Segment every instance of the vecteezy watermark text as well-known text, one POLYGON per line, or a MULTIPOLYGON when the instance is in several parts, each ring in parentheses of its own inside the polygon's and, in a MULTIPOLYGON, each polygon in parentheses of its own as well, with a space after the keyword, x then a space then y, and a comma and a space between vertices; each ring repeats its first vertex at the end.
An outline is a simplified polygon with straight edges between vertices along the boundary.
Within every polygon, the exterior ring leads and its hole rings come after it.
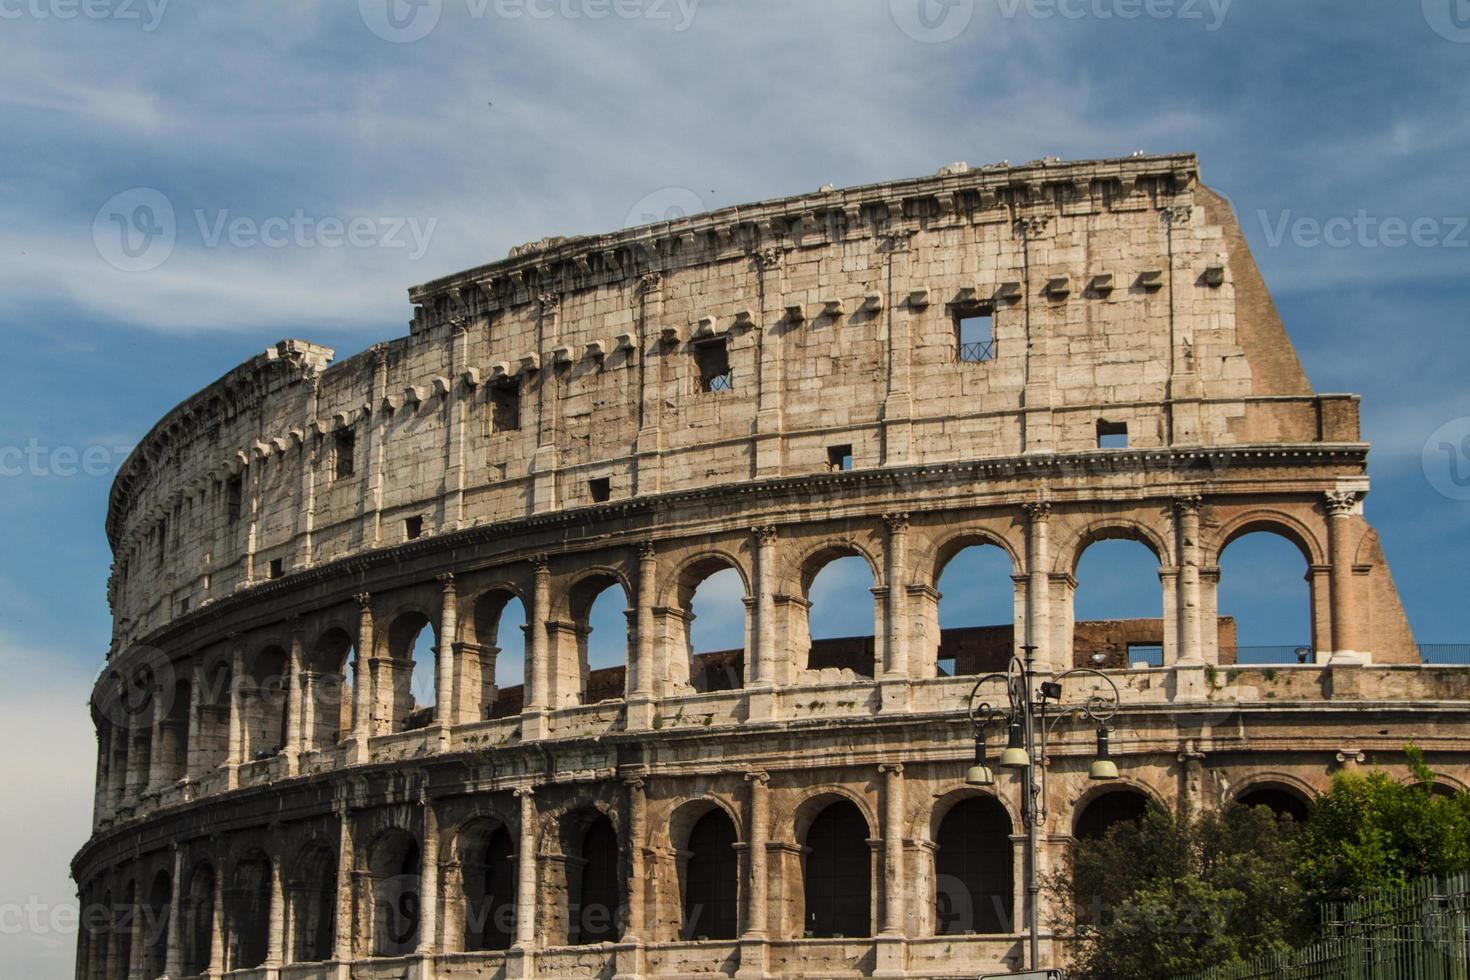
POLYGON ((23 19, 68 21, 79 19, 99 21, 108 20, 140 23, 142 31, 149 32, 156 30, 162 20, 170 0, 0 0, 0 20, 19 20, 23 19))
MULTIPOLYGON (((544 21, 554 19, 599 21, 609 19, 661 21, 671 22, 673 31, 681 33, 691 28, 700 0, 462 0, 464 13, 473 21, 491 18, 509 21, 524 19, 544 21)), ((438 25, 444 13, 445 0, 359 0, 359 9, 362 21, 373 34, 384 40, 395 43, 410 43, 427 37, 438 25)))
POLYGON ((1298 248, 1324 247, 1337 249, 1358 248, 1470 248, 1470 216, 1421 217, 1407 218, 1396 216, 1379 217, 1363 209, 1351 216, 1341 215, 1325 219, 1297 214, 1290 209, 1274 215, 1264 210, 1258 211, 1258 218, 1268 247, 1276 248, 1288 242, 1298 248))
POLYGON ((315 217, 298 208, 289 217, 277 216, 260 219, 244 216, 233 216, 228 208, 211 213, 201 209, 193 213, 203 244, 208 248, 217 248, 224 242, 235 248, 267 247, 272 248, 337 248, 345 246, 356 248, 409 248, 409 258, 416 260, 425 255, 437 223, 436 217, 425 220, 403 217, 356 217, 344 220, 336 217, 315 217))
POLYGON ((1078 20, 1113 20, 1130 21, 1143 19, 1160 20, 1199 21, 1209 33, 1217 31, 1225 24, 1234 0, 994 0, 1003 18, 1012 20, 1022 16, 1040 20, 1055 19, 1078 20))
POLYGON ((70 478, 77 476, 100 477, 112 474, 131 451, 131 447, 117 447, 101 445, 91 445, 81 448, 74 446, 46 446, 33 436, 25 445, 0 445, 0 478, 25 476, 70 478))

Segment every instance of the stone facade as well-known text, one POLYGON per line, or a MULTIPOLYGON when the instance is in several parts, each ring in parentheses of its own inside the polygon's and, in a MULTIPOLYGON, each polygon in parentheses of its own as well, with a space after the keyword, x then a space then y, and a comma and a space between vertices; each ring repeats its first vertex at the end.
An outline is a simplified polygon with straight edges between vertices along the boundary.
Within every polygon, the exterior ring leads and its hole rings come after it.
MULTIPOLYGON (((1368 488, 1356 397, 1312 392, 1226 202, 1200 183, 1196 159, 1182 156, 941 171, 940 176, 769 202, 603 236, 537 243, 500 262, 412 289, 411 334, 333 366, 329 349, 286 340, 182 403, 145 438, 116 479, 108 512, 115 638, 92 701, 99 742, 94 835, 73 863, 84 903, 117 911, 81 934, 80 980, 239 975, 278 978, 970 976, 1015 964, 1022 948, 1022 821, 1015 778, 985 792, 963 784, 972 749, 965 705, 976 672, 1026 645, 1049 672, 1098 658, 1125 694, 1112 743, 1124 780, 1090 785, 1091 728, 1071 718, 1058 727, 1041 827, 1043 869, 1056 867, 1069 840, 1151 798, 1181 808, 1310 799, 1339 767, 1373 759, 1402 769, 1402 744, 1415 739, 1449 786, 1464 785, 1466 672, 1422 666, 1364 503, 1368 488), (1261 530, 1283 535, 1302 552, 1312 596, 1310 663, 1271 669, 1234 666, 1234 625, 1216 608, 1219 557, 1234 539, 1261 530), (1152 623, 1075 623, 1077 561, 1093 542, 1137 539, 1158 557, 1163 619, 1152 623), (1015 619, 994 632, 940 635, 938 577, 955 554, 978 545, 1009 557, 1015 619), (811 581, 830 561, 861 557, 874 579, 869 637, 813 644, 807 622, 811 581), (688 638, 693 592, 727 567, 744 582, 745 648, 697 657, 688 638), (622 592, 629 617, 626 668, 592 671, 587 659, 590 606, 608 588, 622 592), (511 601, 526 609, 525 683, 497 686, 501 615, 511 601), (433 692, 411 686, 418 635, 434 636, 433 692), (1162 645, 1164 667, 1127 670, 1130 641, 1162 645)), ((1046 929, 1045 954, 1062 957, 1066 938, 1046 929)))

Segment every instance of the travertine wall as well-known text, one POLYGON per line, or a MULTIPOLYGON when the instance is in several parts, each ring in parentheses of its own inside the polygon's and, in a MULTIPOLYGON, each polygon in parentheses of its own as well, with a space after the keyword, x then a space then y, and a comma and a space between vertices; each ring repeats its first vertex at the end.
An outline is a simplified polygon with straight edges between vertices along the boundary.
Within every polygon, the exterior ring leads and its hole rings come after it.
MULTIPOLYGON (((1373 759, 1401 769, 1403 743, 1414 738, 1450 787, 1466 783, 1464 672, 1422 666, 1364 503, 1368 488, 1355 396, 1312 393, 1228 208, 1200 183, 1192 156, 974 170, 759 204, 606 236, 538 243, 501 262, 413 289, 413 332, 334 366, 328 349, 286 340, 180 405, 144 440, 117 479, 109 511, 115 640, 92 700, 99 745, 94 836, 73 864, 85 900, 121 912, 82 933, 78 976, 146 980, 242 970, 247 977, 694 976, 970 976, 1016 964, 1022 945, 1021 852, 991 880, 1003 921, 979 935, 944 933, 941 920, 955 893, 940 829, 965 799, 985 801, 989 854, 1021 838, 1018 784, 968 789, 970 676, 943 676, 938 584, 945 565, 966 547, 999 548, 1012 574, 988 586, 1014 597, 1009 643, 1051 674, 1105 650, 1108 627, 1073 622, 1077 562, 1097 540, 1130 537, 1156 555, 1163 619, 1128 629, 1164 646, 1164 668, 1107 671, 1124 695, 1112 743, 1125 779, 1109 794, 1086 781, 1093 729, 1070 721, 1059 728, 1038 867, 1056 867, 1072 834, 1132 792, 1181 808, 1217 805, 1261 788, 1310 799, 1339 767, 1373 759), (1272 670, 1232 666, 1233 630, 1219 628, 1219 556, 1242 534, 1279 533, 1299 548, 1311 593, 1311 663, 1272 670), (848 868, 869 861, 867 926, 812 937, 809 830, 822 813, 851 804, 866 824, 848 868), (807 621, 813 579, 830 561, 857 555, 872 573, 871 603, 850 612, 863 665, 814 650, 807 621), (713 684, 694 660, 689 634, 694 589, 727 567, 744 583, 745 643, 713 684), (626 670, 593 674, 586 654, 592 602, 610 588, 628 609, 626 670), (504 609, 514 600, 526 611, 525 684, 497 687, 504 609), (714 879, 738 908, 716 936, 690 923, 689 900, 714 879), (967 361, 957 346, 957 319, 978 311, 994 317, 994 356, 967 361), (491 881, 508 903, 493 942, 474 927, 491 881), (700 357, 724 344, 729 390, 701 390, 700 357), (591 887, 617 916, 609 941, 578 912, 591 887), (416 635, 434 638, 430 689, 411 688, 416 635), (693 828, 714 813, 734 842, 708 854, 693 828), (1100 424, 1127 427, 1127 448, 1100 447, 1100 424)), ((1106 681, 1071 677, 1066 698, 1083 701, 1106 681)))

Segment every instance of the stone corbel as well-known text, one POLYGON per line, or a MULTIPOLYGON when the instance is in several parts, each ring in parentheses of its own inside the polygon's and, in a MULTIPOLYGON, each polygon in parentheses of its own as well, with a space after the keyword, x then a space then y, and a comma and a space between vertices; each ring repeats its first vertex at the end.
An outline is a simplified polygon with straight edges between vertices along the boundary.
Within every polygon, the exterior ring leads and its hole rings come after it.
POLYGON ((409 386, 404 389, 403 400, 405 406, 414 405, 419 405, 424 401, 426 393, 423 389, 417 386, 409 386))
POLYGON ((506 362, 493 362, 488 369, 488 381, 493 382, 504 380, 510 376, 510 365, 506 362))
POLYGON ((682 332, 678 326, 663 326, 660 331, 660 342, 666 345, 674 345, 678 343, 682 340, 682 332))
POLYGON ((910 309, 916 310, 920 310, 928 308, 930 304, 930 290, 926 287, 919 287, 911 290, 908 297, 908 305, 910 309))
POLYGON ((1043 291, 1047 295, 1054 299, 1064 299, 1069 296, 1072 290, 1072 281, 1070 275, 1063 274, 1057 276, 1049 277, 1043 291))
POLYGON ((447 397, 451 391, 451 383, 448 378, 441 376, 435 376, 431 382, 433 394, 440 397, 447 397))
POLYGON ((606 356, 607 350, 605 341, 598 339, 587 342, 584 346, 584 355, 591 359, 600 360, 606 356))
POLYGON ((540 359, 537 354, 528 352, 521 355, 518 359, 518 374, 529 374, 540 370, 540 359))
POLYGON ((1091 289, 1095 294, 1105 296, 1111 294, 1115 287, 1115 276, 1111 273, 1099 273, 1094 275, 1091 281, 1091 289))
POLYGON ((635 334, 631 333, 619 333, 615 339, 615 346, 617 350, 633 351, 637 349, 637 338, 635 334))
POLYGON ((863 307, 864 308, 875 314, 882 311, 884 304, 884 298, 881 292, 872 292, 865 295, 863 307))
POLYGON ((1023 298, 1024 292, 1021 282, 1015 281, 1008 281, 1000 284, 993 294, 994 300, 1006 302, 1018 302, 1023 298))
POLYGON ((785 307, 787 321, 793 324, 799 324, 805 322, 806 318, 805 312, 801 304, 790 304, 785 307))
POLYGON ((394 414, 402 404, 402 399, 391 395, 385 395, 381 401, 380 406, 380 410, 386 414, 394 414))
POLYGON ((460 377, 461 382, 468 390, 475 390, 481 383, 478 369, 470 368, 463 372, 460 377))
POLYGON ((1164 284, 1164 274, 1162 270, 1145 270, 1139 274, 1137 282, 1139 287, 1151 292, 1161 290, 1164 284))
POLYGON ((560 345, 553 348, 550 354, 550 358, 553 364, 560 366, 572 364, 573 360, 571 349, 568 345, 560 345))
POLYGON ((1225 268, 1223 266, 1213 265, 1206 268, 1200 280, 1207 286, 1213 288, 1218 288, 1224 285, 1226 276, 1225 268))
POLYGON ((707 315, 697 319, 691 333, 691 339, 712 339, 719 335, 715 318, 707 315))

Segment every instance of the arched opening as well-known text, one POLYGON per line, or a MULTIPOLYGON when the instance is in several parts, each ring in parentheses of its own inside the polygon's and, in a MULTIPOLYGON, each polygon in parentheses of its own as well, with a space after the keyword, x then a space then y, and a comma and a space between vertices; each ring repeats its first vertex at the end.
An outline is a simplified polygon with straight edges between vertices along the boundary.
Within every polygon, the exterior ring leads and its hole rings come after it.
POLYGON ((387 832, 377 839, 369 854, 369 871, 372 907, 372 927, 371 948, 375 957, 392 957, 410 954, 417 948, 419 934, 421 885, 421 850, 415 837, 402 829, 395 829, 387 832))
POLYGON ((984 936, 1015 932, 1012 822, 1004 807, 994 798, 981 796, 964 799, 952 807, 941 822, 936 837, 936 932, 943 935, 980 934, 984 936))
POLYGON ((149 889, 147 900, 142 910, 143 916, 141 933, 144 951, 144 971, 146 977, 159 977, 165 972, 167 958, 169 927, 169 918, 172 906, 173 881, 167 871, 159 871, 155 876, 149 889))
POLYGON ((334 746, 351 732, 353 724, 352 687, 354 639, 345 629, 334 627, 326 630, 318 637, 306 659, 305 694, 304 703, 308 705, 310 713, 306 727, 309 749, 325 749, 334 746))
POLYGON ((1248 789, 1236 799, 1239 804, 1246 807, 1264 807, 1270 810, 1278 820, 1289 820, 1299 824, 1305 823, 1310 813, 1311 801, 1297 789, 1279 784, 1263 784, 1248 789))
POLYGON ((262 650, 253 658, 248 671, 248 681, 241 693, 243 711, 244 759, 252 761, 268 759, 278 755, 286 743, 286 711, 288 675, 288 656, 282 648, 273 645, 262 650))
POLYGON ((809 605, 806 609, 808 644, 805 666, 807 670, 847 669, 858 676, 875 677, 874 597, 871 591, 875 584, 872 570, 865 559, 849 550, 834 550, 811 557, 803 571, 804 596, 809 605), (867 635, 854 634, 854 627, 864 623, 870 624, 867 635))
POLYGON ((109 951, 109 976, 118 980, 127 980, 132 959, 133 929, 135 914, 136 885, 130 881, 125 886, 121 903, 113 907, 111 919, 109 951))
POLYGON ((1015 649, 1016 590, 1014 565, 1008 553, 996 545, 984 543, 961 546, 943 561, 936 585, 938 638, 937 669, 940 676, 978 675, 1004 669, 1015 649))
POLYGON ((228 757, 231 702, 234 685, 234 678, 229 663, 221 660, 214 663, 203 675, 203 686, 199 698, 199 717, 197 727, 196 763, 201 773, 206 773, 224 764, 228 757))
POLYGON ((735 849, 737 836, 733 822, 727 813, 718 807, 713 807, 696 821, 688 836, 681 939, 734 939, 737 933, 738 905, 739 855, 735 849))
POLYGON ((464 643, 457 664, 461 680, 455 689, 465 694, 459 712, 461 718, 470 719, 502 718, 520 714, 524 701, 524 688, 527 659, 527 640, 525 607, 520 598, 507 590, 494 590, 477 597, 473 611, 473 641, 464 643))
POLYGON ((1293 664, 1312 661, 1312 605, 1308 564, 1297 544, 1272 531, 1255 531, 1236 537, 1227 543, 1219 558, 1220 578, 1216 597, 1219 614, 1234 622, 1234 647, 1229 644, 1229 624, 1222 639, 1221 662, 1245 664, 1293 664))
POLYGON ((872 851, 868 843, 869 827, 866 818, 855 804, 845 799, 829 803, 810 824, 803 842, 805 911, 804 930, 807 936, 817 938, 850 938, 871 936, 872 851))
POLYGON ((465 904, 465 933, 463 942, 465 951, 505 950, 510 948, 514 939, 516 918, 517 862, 511 835, 504 825, 482 825, 466 833, 461 852, 462 876, 465 904))
POLYGON ((1112 670, 1137 665, 1164 666, 1166 647, 1173 647, 1165 638, 1163 611, 1163 590, 1159 575, 1160 561, 1155 553, 1141 541, 1128 537, 1108 537, 1108 532, 1090 542, 1080 556, 1075 575, 1076 585, 1073 608, 1073 663, 1089 665, 1100 662, 1112 670))
POLYGON ((335 851, 323 841, 312 841, 302 850, 294 863, 288 889, 289 914, 288 921, 291 925, 291 962, 325 962, 333 957, 337 862, 335 851))
POLYGON ((690 686, 698 693, 738 689, 744 686, 746 653, 749 635, 745 584, 738 570, 723 559, 713 557, 688 566, 681 576, 678 589, 679 608, 683 614, 685 662, 690 686))
POLYGON ((576 898, 569 906, 569 945, 581 945, 617 941, 620 935, 619 920, 620 906, 620 850, 616 833, 611 822, 605 815, 596 814, 587 825, 571 855, 568 865, 568 894, 576 898))
POLYGON ((436 658, 435 653, 438 641, 435 628, 426 615, 416 611, 401 613, 390 625, 388 633, 388 662, 382 668, 391 672, 392 703, 389 732, 400 732, 426 727, 433 721, 437 695, 436 658))
POLYGON ((190 877, 182 908, 183 974, 187 976, 201 976, 211 967, 211 951, 214 914, 215 874, 212 866, 206 863, 196 867, 190 877))
POLYGON ((184 778, 187 772, 189 747, 189 716, 192 694, 192 686, 188 680, 181 678, 176 681, 158 735, 161 740, 159 757, 162 768, 160 783, 172 783, 184 778))
POLYGON ((226 970, 253 969, 264 963, 268 948, 271 890, 271 861, 263 852, 254 851, 237 861, 226 895, 226 970))
POLYGON ((1125 822, 1135 822, 1141 819, 1147 811, 1149 799, 1143 792, 1131 789, 1120 789, 1097 796, 1087 804, 1075 818, 1073 837, 1084 840, 1101 840, 1113 827, 1125 822))
POLYGON ((629 617, 630 599, 619 580, 609 574, 598 574, 582 579, 571 590, 569 607, 576 644, 576 668, 580 675, 581 704, 590 704, 623 698, 626 692, 627 670, 633 627, 629 617))

